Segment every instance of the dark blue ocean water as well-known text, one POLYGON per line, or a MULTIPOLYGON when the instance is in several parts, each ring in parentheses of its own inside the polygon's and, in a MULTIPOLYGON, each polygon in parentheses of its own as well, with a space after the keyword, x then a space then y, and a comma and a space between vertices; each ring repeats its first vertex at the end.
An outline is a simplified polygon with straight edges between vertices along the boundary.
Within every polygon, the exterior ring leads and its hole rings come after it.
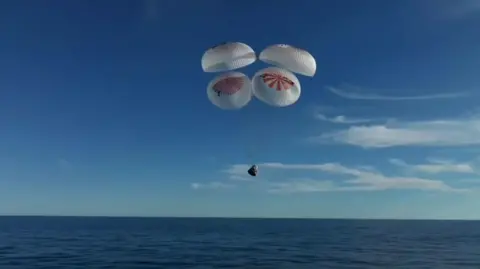
POLYGON ((396 221, 338 220, 210 219, 180 218, 106 218, 54 217, 0 217, 0 269, 83 268, 130 268, 240 268, 253 269, 257 268, 294 269, 346 268, 403 268, 407 269, 480 268, 480 222, 454 221, 396 221))

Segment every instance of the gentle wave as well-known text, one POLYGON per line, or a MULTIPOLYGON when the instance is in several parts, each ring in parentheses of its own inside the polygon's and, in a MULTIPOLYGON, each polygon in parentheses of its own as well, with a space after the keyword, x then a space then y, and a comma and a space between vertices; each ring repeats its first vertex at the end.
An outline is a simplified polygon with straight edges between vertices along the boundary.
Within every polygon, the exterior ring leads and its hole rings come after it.
POLYGON ((10 269, 101 268, 178 268, 244 268, 307 269, 330 268, 409 268, 440 268, 445 269, 480 268, 480 222, 440 221, 389 221, 345 220, 289 220, 166 218, 89 218, 45 217, 0 217, 0 268, 10 269))

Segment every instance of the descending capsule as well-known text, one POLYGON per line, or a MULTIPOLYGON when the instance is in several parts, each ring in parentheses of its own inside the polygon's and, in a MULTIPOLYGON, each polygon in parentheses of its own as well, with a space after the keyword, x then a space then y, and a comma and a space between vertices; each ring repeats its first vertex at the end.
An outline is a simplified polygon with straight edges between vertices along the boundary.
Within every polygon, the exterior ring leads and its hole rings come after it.
POLYGON ((203 55, 201 62, 203 71, 206 72, 222 72, 229 71, 245 67, 255 62, 256 60, 256 55, 253 49, 248 45, 244 43, 236 42, 226 42, 217 45, 207 50, 203 55))
POLYGON ((316 61, 314 57, 307 51, 290 45, 282 44, 275 44, 277 45, 272 45, 264 49, 259 55, 259 59, 264 62, 278 67, 283 68, 295 73, 311 77, 315 76, 316 68, 316 61))
POLYGON ((299 99, 301 92, 301 86, 297 77, 291 72, 281 68, 273 67, 268 67, 257 72, 252 79, 252 89, 254 96, 263 102, 271 106, 282 107, 288 106, 294 104, 299 99))
POLYGON ((210 81, 207 88, 207 95, 209 100, 216 106, 222 109, 231 110, 239 109, 247 105, 251 101, 252 95, 252 87, 250 79, 244 74, 240 72, 234 72, 230 72, 219 75, 210 81))
POLYGON ((252 165, 247 171, 247 173, 251 176, 257 176, 258 172, 258 168, 257 165, 252 165))

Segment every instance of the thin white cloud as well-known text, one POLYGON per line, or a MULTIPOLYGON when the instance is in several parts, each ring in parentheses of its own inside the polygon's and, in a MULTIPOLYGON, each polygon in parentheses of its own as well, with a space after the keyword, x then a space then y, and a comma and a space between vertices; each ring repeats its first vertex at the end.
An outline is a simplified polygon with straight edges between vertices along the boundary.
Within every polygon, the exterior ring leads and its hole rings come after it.
POLYGON ((336 187, 333 181, 329 180, 315 180, 306 178, 308 179, 292 179, 287 182, 275 183, 271 183, 270 188, 267 192, 278 193, 283 192, 283 193, 306 192, 324 192, 333 191, 336 187))
POLYGON ((441 158, 435 157, 428 157, 427 160, 429 163, 438 164, 448 164, 455 163, 455 161, 454 160, 441 158))
POLYGON ((480 178, 463 178, 458 180, 460 181, 460 182, 472 184, 480 184, 480 178))
POLYGON ((235 186, 231 184, 228 184, 220 182, 211 182, 207 183, 193 183, 191 184, 191 188, 198 190, 199 189, 223 189, 234 188, 235 186))
POLYGON ((472 174, 476 172, 473 167, 470 163, 458 163, 447 161, 440 161, 442 162, 434 161, 430 161, 424 164, 409 164, 403 160, 397 159, 390 159, 389 162, 394 165, 401 167, 409 171, 429 174, 452 173, 472 174))
POLYGON ((380 190, 373 186, 342 186, 342 187, 335 185, 333 181, 329 180, 300 179, 294 179, 287 182, 277 183, 272 183, 267 191, 271 193, 301 193, 324 192, 335 192, 358 191, 375 191, 380 190))
MULTIPOLYGON (((247 170, 251 167, 249 165, 243 164, 236 164, 231 166, 227 169, 220 172, 226 174, 229 181, 251 181, 252 177, 247 174, 247 170)), ((190 187, 197 190, 200 189, 228 189, 236 187, 231 183, 227 183, 216 181, 212 182, 204 183, 192 183, 190 187)))
POLYGON ((316 119, 333 123, 342 124, 355 124, 371 122, 374 120, 372 119, 368 119, 352 118, 348 118, 345 116, 341 115, 333 117, 327 117, 327 116, 323 114, 317 113, 315 116, 316 119))
POLYGON ((480 145, 480 119, 475 118, 470 119, 448 120, 420 121, 416 122, 396 122, 392 124, 353 126, 347 129, 324 134, 314 137, 308 139, 313 142, 326 143, 330 142, 358 146, 366 148, 381 148, 401 146, 457 146, 480 145))
POLYGON ((236 165, 232 165, 227 169, 221 172, 223 172, 227 174, 229 180, 238 181, 251 181, 252 177, 247 174, 247 170, 251 167, 249 165, 243 164, 234 164, 236 165))
POLYGON ((388 176, 371 168, 367 169, 347 167, 337 163, 309 164, 294 164, 272 163, 264 163, 259 165, 260 170, 267 169, 302 170, 310 170, 314 172, 347 176, 347 179, 332 181, 334 180, 314 180, 310 179, 292 180, 284 182, 272 182, 269 192, 310 192, 333 191, 369 191, 393 189, 411 189, 437 191, 460 191, 439 180, 434 180, 416 177, 388 176))
POLYGON ((362 88, 355 86, 345 84, 338 87, 327 86, 326 89, 334 94, 344 98, 351 99, 372 100, 395 101, 420 100, 443 99, 464 97, 468 94, 464 92, 450 93, 443 93, 427 95, 407 96, 395 96, 381 95, 373 93, 368 93, 362 88))

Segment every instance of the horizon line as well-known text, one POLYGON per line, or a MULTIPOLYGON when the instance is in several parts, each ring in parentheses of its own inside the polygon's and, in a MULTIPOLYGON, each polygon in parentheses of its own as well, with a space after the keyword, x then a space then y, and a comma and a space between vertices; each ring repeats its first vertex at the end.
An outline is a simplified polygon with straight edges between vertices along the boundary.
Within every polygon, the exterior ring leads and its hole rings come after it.
POLYGON ((27 217, 50 218, 106 218, 129 219, 216 219, 261 220, 332 220, 345 220, 378 221, 480 221, 480 219, 470 219, 450 218, 452 219, 444 218, 383 218, 363 217, 365 218, 357 217, 287 217, 257 217, 235 216, 129 216, 117 215, 113 216, 103 215, 66 215, 32 214, 20 214, 16 215, 12 214, 0 214, 0 218, 15 217, 27 217))

